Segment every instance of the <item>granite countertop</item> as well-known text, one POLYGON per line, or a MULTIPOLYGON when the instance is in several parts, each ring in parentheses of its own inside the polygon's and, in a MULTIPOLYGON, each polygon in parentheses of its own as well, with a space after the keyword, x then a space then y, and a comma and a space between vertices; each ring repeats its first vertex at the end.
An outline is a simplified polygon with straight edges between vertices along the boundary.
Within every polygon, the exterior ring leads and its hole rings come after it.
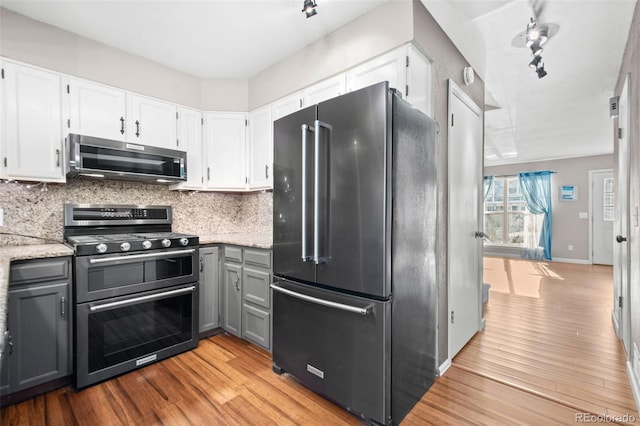
POLYGON ((272 234, 238 233, 219 233, 221 234, 199 235, 199 241, 200 245, 211 244, 227 244, 266 249, 271 249, 273 244, 272 241, 272 234))
POLYGON ((0 246, 0 353, 2 352, 4 344, 4 332, 6 328, 10 263, 12 261, 42 258, 67 256, 71 256, 75 253, 73 249, 63 244, 39 244, 37 245, 0 246))

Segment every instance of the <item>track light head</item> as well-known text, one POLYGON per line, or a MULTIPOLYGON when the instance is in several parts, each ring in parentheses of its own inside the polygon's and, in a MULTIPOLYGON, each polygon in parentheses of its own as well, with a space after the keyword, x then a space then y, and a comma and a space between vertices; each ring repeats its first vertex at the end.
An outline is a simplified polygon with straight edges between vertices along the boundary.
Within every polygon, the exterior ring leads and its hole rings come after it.
POLYGON ((316 8, 317 6, 315 0, 304 0, 304 2, 302 12, 304 12, 306 16, 306 18, 309 18, 317 14, 316 8))
POLYGON ((539 79, 542 78, 547 75, 547 73, 544 69, 544 64, 543 64, 536 68, 536 72, 538 76, 539 79))
POLYGON ((534 68, 534 69, 537 68, 539 63, 541 62, 542 58, 539 54, 538 56, 534 56, 533 60, 529 63, 529 67, 534 68))

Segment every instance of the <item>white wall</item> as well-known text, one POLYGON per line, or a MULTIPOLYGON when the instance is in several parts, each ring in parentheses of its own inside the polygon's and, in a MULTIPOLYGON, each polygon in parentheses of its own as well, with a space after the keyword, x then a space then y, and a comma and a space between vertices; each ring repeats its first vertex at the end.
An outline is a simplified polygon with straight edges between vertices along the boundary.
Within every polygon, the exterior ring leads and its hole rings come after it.
MULTIPOLYGON (((608 169, 613 169, 613 155, 594 156, 548 161, 515 164, 489 167, 485 167, 484 175, 515 175, 521 172, 530 171, 549 170, 558 172, 552 175, 551 183, 552 187, 552 258, 569 259, 584 261, 589 261, 589 219, 578 219, 579 212, 589 212, 589 170, 608 169), (578 202, 559 201, 558 188, 563 185, 578 185, 578 202), (574 251, 568 251, 568 245, 573 245, 574 251)), ((484 253, 490 253, 489 249, 484 253)))
POLYGON ((412 15, 412 1, 396 1, 381 6, 353 21, 264 70, 249 81, 249 108, 254 109, 343 71, 411 40, 413 36, 412 15))

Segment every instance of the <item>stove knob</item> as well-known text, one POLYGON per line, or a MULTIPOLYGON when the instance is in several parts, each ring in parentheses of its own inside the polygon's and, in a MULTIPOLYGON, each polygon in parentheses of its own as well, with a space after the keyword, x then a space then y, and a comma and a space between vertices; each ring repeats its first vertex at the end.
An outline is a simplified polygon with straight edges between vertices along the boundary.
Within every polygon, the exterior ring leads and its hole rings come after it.
POLYGON ((96 246, 96 251, 101 254, 106 252, 108 248, 107 244, 101 243, 97 245, 96 246))
POLYGON ((130 250, 131 246, 129 242, 122 242, 120 246, 121 251, 125 252, 130 250))
POLYGON ((144 249, 150 249, 152 245, 151 241, 149 240, 144 240, 142 243, 143 250, 144 249))
POLYGON ((187 246, 189 243, 189 239, 185 237, 181 237, 183 238, 180 238, 179 243, 183 246, 187 246))
POLYGON ((161 242, 162 246, 166 248, 171 246, 171 241, 168 239, 163 239, 161 242))

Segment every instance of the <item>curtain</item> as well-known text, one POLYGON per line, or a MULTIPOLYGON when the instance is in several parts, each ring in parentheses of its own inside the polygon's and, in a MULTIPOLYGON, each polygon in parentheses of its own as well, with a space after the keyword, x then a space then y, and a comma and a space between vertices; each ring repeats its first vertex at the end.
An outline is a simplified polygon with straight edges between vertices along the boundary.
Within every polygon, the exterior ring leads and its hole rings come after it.
POLYGON ((537 215, 543 215, 542 227, 539 240, 537 246, 523 248, 523 258, 551 260, 552 234, 552 222, 551 171, 540 171, 538 172, 529 172, 519 173, 519 181, 521 192, 530 212, 537 215))
POLYGON ((493 186, 495 180, 494 176, 484 176, 484 186, 483 199, 486 199, 487 196, 491 190, 493 186))

